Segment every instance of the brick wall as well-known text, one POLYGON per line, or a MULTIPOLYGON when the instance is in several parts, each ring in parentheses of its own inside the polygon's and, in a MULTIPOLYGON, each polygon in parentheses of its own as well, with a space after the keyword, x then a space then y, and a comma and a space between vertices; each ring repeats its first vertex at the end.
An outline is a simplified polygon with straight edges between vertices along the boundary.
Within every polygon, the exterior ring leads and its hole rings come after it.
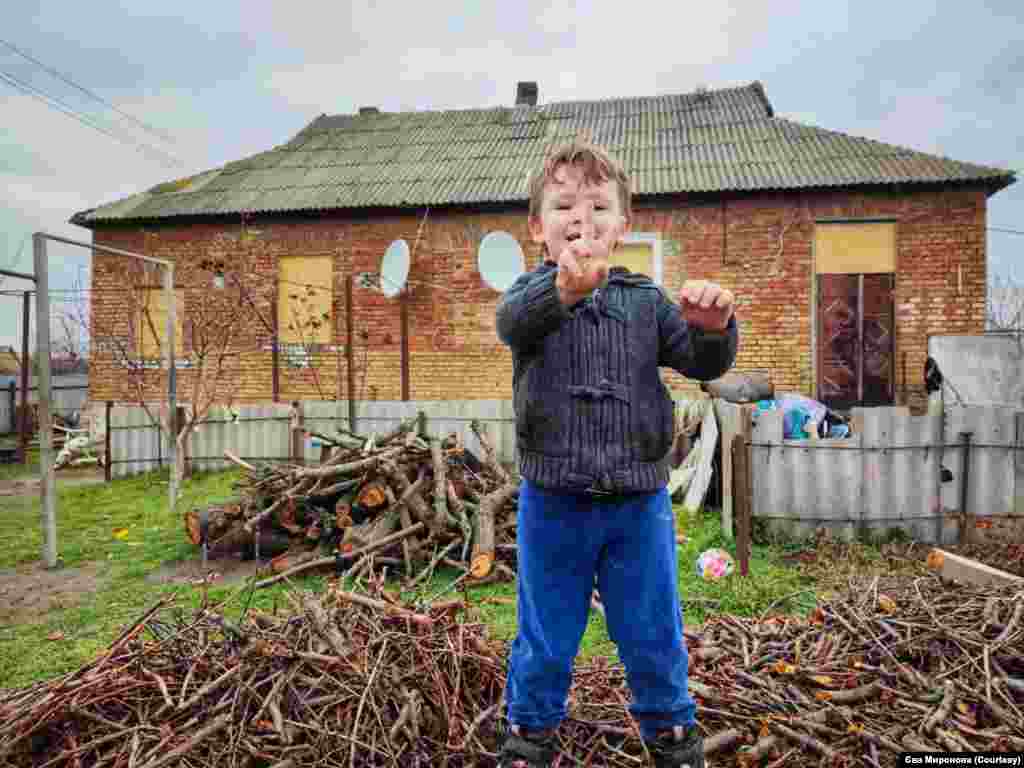
MULTIPOLYGON (((686 278, 715 279, 737 292, 742 340, 737 369, 770 371, 778 389, 812 393, 814 373, 811 314, 813 221, 820 218, 897 218, 897 402, 923 403, 923 369, 929 333, 973 333, 983 331, 985 290, 985 194, 971 190, 902 192, 804 192, 635 209, 634 231, 659 233, 663 241, 665 285, 675 292, 686 278)), ((410 398, 423 400, 507 398, 511 396, 511 356, 495 337, 494 313, 500 295, 482 284, 475 267, 478 239, 496 228, 509 231, 523 243, 529 269, 539 262, 538 250, 528 239, 524 213, 454 213, 432 210, 424 226, 415 214, 252 221, 246 226, 221 222, 96 231, 96 242, 175 260, 179 286, 187 288, 186 311, 211 298, 210 274, 198 268, 203 259, 221 260, 229 273, 243 271, 242 280, 261 301, 264 319, 273 322, 277 257, 328 253, 334 256, 333 326, 337 345, 317 354, 315 367, 304 369, 279 365, 279 399, 347 397, 345 275, 376 270, 389 242, 403 237, 414 247, 409 298, 410 398)), ((356 397, 370 399, 400 399, 401 390, 399 301, 356 286, 353 295, 356 397)), ((231 377, 236 402, 267 401, 273 396, 271 333, 260 320, 253 318, 236 335, 237 361, 231 377)), ((127 335, 125 291, 137 270, 121 257, 95 255, 93 339, 127 335)), ((128 399, 124 370, 108 351, 93 349, 90 399, 128 399)), ((678 392, 695 392, 694 384, 668 371, 665 380, 678 392)), ((187 400, 191 373, 180 372, 180 397, 187 400)), ((147 386, 163 387, 160 373, 150 371, 147 386)))

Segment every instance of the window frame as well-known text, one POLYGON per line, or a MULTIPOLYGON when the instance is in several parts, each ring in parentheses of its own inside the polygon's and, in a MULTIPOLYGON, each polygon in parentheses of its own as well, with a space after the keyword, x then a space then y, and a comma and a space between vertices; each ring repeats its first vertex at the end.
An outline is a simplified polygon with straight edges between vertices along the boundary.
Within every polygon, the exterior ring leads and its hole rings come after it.
POLYGON ((659 234, 655 232, 631 232, 624 235, 621 239, 624 245, 637 244, 647 244, 651 246, 652 250, 652 261, 654 269, 654 274, 649 276, 659 286, 664 286, 663 260, 662 246, 663 242, 659 234))

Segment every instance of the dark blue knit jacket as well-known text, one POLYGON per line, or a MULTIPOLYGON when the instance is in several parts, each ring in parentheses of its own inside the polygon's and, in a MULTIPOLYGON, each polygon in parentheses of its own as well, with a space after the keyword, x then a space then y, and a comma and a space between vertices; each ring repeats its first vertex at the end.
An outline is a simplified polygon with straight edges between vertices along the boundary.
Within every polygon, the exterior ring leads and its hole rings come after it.
POLYGON ((660 375, 659 366, 671 367, 689 378, 705 381, 717 378, 732 368, 739 340, 734 317, 724 334, 707 334, 686 324, 676 306, 650 278, 616 267, 611 269, 605 286, 571 308, 561 305, 555 284, 557 266, 546 263, 521 277, 506 292, 497 309, 497 331, 500 339, 512 349, 514 365, 514 401, 521 475, 538 486, 559 491, 581 491, 589 489, 622 494, 653 491, 666 486, 670 470, 670 451, 674 435, 674 405, 660 375))

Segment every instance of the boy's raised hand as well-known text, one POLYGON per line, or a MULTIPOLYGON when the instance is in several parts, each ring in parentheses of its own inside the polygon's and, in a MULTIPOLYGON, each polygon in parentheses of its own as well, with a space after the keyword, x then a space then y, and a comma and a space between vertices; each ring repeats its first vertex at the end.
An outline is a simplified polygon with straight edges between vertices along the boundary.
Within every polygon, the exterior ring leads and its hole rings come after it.
POLYGON ((562 305, 569 307, 582 300, 605 281, 609 270, 608 258, 595 257, 586 240, 582 238, 573 242, 562 251, 558 261, 558 273, 556 277, 556 285, 562 305))
POLYGON ((708 331, 720 331, 725 329, 734 310, 734 296, 732 292, 710 281, 696 280, 685 282, 679 294, 681 313, 686 323, 708 331))

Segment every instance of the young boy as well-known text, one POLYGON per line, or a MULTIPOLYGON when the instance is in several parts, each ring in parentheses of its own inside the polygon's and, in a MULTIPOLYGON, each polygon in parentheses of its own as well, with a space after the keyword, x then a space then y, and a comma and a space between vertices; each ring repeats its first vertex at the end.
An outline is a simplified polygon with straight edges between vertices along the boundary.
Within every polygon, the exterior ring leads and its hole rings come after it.
POLYGON ((510 730, 498 763, 503 768, 547 768, 556 754, 554 732, 565 716, 573 663, 587 622, 596 572, 610 634, 623 661, 633 699, 630 710, 657 768, 703 767, 703 742, 695 722, 695 705, 687 690, 687 657, 678 592, 674 518, 667 489, 674 429, 673 404, 658 372, 666 365, 695 380, 721 377, 734 363, 738 340, 731 293, 708 281, 686 282, 675 305, 651 279, 608 264, 610 256, 631 224, 630 184, 625 172, 599 147, 578 140, 553 152, 531 183, 528 225, 533 241, 544 246, 544 264, 517 279, 497 308, 497 335, 513 350, 514 400, 522 481, 517 512, 518 568, 518 633, 511 648, 506 694, 510 730))

